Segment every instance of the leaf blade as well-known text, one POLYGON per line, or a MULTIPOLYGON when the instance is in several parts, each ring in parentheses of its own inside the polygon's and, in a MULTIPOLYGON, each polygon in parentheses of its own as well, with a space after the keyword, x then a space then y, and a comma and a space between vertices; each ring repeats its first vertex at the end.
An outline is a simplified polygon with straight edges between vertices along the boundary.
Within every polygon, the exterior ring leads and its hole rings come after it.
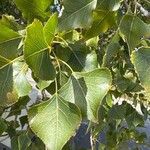
POLYGON ((59 30, 61 31, 66 30, 70 30, 76 28, 80 28, 87 27, 91 24, 92 18, 92 10, 94 10, 96 6, 96 0, 83 0, 82 2, 79 0, 74 1, 68 0, 63 0, 64 8, 63 14, 59 21, 59 30))
POLYGON ((56 74, 55 69, 51 61, 50 55, 49 52, 49 47, 45 40, 44 34, 43 31, 43 27, 40 21, 36 20, 31 24, 31 25, 27 27, 27 35, 25 40, 24 51, 24 57, 27 63, 31 69, 32 69, 36 76, 43 80, 50 80, 54 79, 56 74))
POLYGON ((46 145, 48 149, 51 149, 60 150, 69 139, 71 136, 75 134, 75 131, 78 127, 81 121, 80 111, 79 110, 75 105, 68 102, 61 98, 57 95, 55 95, 49 100, 39 105, 32 107, 29 111, 29 115, 28 113, 29 118, 30 126, 33 131, 39 136, 46 145), (48 115, 49 117, 46 116, 48 115))

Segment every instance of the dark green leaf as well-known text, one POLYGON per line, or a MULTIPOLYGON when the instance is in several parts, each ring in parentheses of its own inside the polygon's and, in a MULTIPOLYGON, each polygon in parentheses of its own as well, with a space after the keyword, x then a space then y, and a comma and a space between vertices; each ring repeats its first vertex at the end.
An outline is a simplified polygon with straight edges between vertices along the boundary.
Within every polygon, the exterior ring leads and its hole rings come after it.
POLYGON ((0 135, 4 134, 2 133, 5 132, 7 128, 7 124, 5 123, 4 119, 0 118, 0 135))
MULTIPOLYGON (((24 51, 24 56, 26 61, 29 66, 33 71, 35 73, 36 77, 38 77, 43 80, 50 80, 54 79, 56 74, 55 71, 53 64, 52 64, 49 52, 50 52, 50 49, 45 39, 42 23, 40 21, 36 20, 31 24, 31 25, 27 27, 27 34, 25 42, 24 51)), ((48 36, 47 38, 49 38, 48 36)))
POLYGON ((113 59, 116 55, 117 57, 117 54, 121 47, 119 43, 119 38, 120 40, 118 33, 116 33, 109 44, 108 45, 106 49, 106 51, 103 61, 103 66, 106 67, 111 67, 112 65, 113 59))
POLYGON ((29 146, 31 143, 31 141, 27 134, 24 133, 22 134, 18 137, 19 150, 26 150, 29 146))
POLYGON ((70 30, 76 28, 82 28, 89 27, 91 23, 92 19, 92 11, 95 9, 97 0, 81 0, 83 1, 77 0, 74 1, 70 0, 63 0, 64 8, 63 14, 59 21, 59 30, 70 30))

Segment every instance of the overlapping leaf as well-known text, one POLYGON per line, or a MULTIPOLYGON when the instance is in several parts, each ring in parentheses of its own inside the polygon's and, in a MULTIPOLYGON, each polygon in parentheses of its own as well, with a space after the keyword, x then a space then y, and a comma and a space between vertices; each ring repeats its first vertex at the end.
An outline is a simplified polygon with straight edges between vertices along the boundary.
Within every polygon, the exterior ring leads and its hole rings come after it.
POLYGON ((57 16, 54 16, 54 19, 52 16, 48 21, 44 27, 40 21, 36 20, 29 26, 27 28, 27 34, 24 47, 24 56, 27 63, 31 69, 32 69, 36 76, 43 80, 49 80, 54 79, 56 74, 55 71, 54 67, 51 61, 50 54, 50 46, 51 42, 54 37, 56 25, 56 20, 55 17, 57 16), (47 32, 48 30, 49 28, 49 32, 47 32))
POLYGON ((93 50, 94 51, 89 50, 89 47, 85 45, 85 43, 78 41, 73 44, 69 44, 69 47, 57 47, 56 52, 57 57, 63 60, 69 64, 73 70, 78 72, 79 71, 90 71, 96 69, 98 67, 97 56, 95 51, 93 50))
POLYGON ((17 6, 21 11, 23 14, 24 18, 28 19, 29 22, 33 21, 35 17, 36 18, 37 18, 41 20, 45 20, 48 17, 49 13, 50 12, 46 12, 47 8, 48 8, 52 1, 53 0, 14 0, 14 1, 17 6))
POLYGON ((14 87, 13 74, 13 68, 12 64, 14 60, 17 56, 18 50, 18 46, 21 39, 20 35, 16 32, 4 25, 5 24, 0 23, 0 28, 3 30, 0 30, 0 88, 0 106, 5 106, 13 103, 17 101, 17 97, 18 97, 17 93, 14 87))
POLYGON ((79 47, 78 49, 75 44, 71 46, 73 48, 71 48, 72 50, 68 61, 67 62, 72 68, 75 71, 90 71, 96 69, 98 67, 97 56, 95 51, 86 51, 86 46, 85 48, 83 47, 79 47))
POLYGON ((4 24, 2 25, 6 26, 11 29, 15 31, 19 31, 17 30, 21 29, 21 26, 16 22, 14 17, 13 16, 3 15, 2 14, 2 19, 0 20, 0 24, 4 24))
POLYGON ((141 48, 137 51, 134 51, 132 54, 131 59, 139 76, 140 81, 146 92, 147 97, 148 95, 148 100, 150 100, 150 49, 149 47, 145 48, 143 48, 145 47, 141 48))
POLYGON ((75 105, 71 103, 66 101, 57 94, 51 98, 51 99, 36 106, 33 106, 29 111, 29 123, 31 128, 41 140, 45 143, 46 147, 50 150, 61 150, 66 142, 70 139, 71 136, 75 134, 75 132, 79 125, 81 121, 81 117, 79 109, 75 105))
POLYGON ((17 57, 18 49, 18 47, 21 37, 19 34, 8 27, 1 22, 0 25, 0 30, 1 28, 0 33, 0 55, 6 59, 12 60, 17 57))
POLYGON ((150 26, 145 23, 139 18, 136 16, 132 14, 128 14, 126 15, 125 15, 120 25, 120 29, 121 35, 123 38, 127 43, 129 47, 130 51, 132 51, 140 42, 142 38, 149 38, 150 36, 150 26))
POLYGON ((64 99, 68 101, 76 104, 81 110, 84 117, 88 117, 88 119, 94 122, 97 122, 98 120, 98 111, 102 100, 108 91, 110 87, 111 83, 111 75, 108 69, 97 69, 95 70, 90 72, 84 73, 76 73, 72 76, 71 76, 69 80, 59 91, 60 96, 64 98, 64 99))
POLYGON ((28 95, 31 90, 32 89, 30 84, 27 79, 26 75, 28 68, 27 64, 26 64, 21 60, 19 61, 15 61, 13 64, 13 73, 14 85, 19 97, 22 97, 28 95))
POLYGON ((91 38, 95 36, 98 36, 100 33, 105 32, 111 27, 115 25, 116 18, 114 17, 116 17, 116 13, 115 11, 119 9, 121 0, 117 0, 117 1, 112 0, 111 2, 108 0, 103 1, 99 0, 97 2, 97 9, 94 11, 93 16, 93 21, 92 26, 86 31, 88 32, 86 32, 84 37, 87 39, 91 38))
POLYGON ((58 22, 58 17, 57 13, 56 13, 52 15, 46 23, 43 30, 44 31, 45 39, 46 37, 46 41, 48 44, 52 44, 51 43, 55 35, 56 30, 58 22))
POLYGON ((92 12, 95 8, 96 6, 97 0, 74 0, 76 1, 68 0, 63 0, 64 8, 63 14, 59 21, 59 30, 70 30, 76 28, 82 28, 89 27, 91 23, 92 19, 92 12))
POLYGON ((108 11, 102 10, 98 10, 94 12, 93 15, 94 20, 92 25, 90 29, 88 29, 85 35, 85 38, 88 39, 98 35, 103 32, 106 32, 108 29, 109 28, 115 24, 115 12, 108 11))
POLYGON ((28 150, 30 145, 31 145, 31 140, 27 134, 28 133, 21 133, 21 135, 17 136, 13 136, 13 138, 11 140, 11 148, 15 150, 24 150, 22 149, 27 150, 28 150))

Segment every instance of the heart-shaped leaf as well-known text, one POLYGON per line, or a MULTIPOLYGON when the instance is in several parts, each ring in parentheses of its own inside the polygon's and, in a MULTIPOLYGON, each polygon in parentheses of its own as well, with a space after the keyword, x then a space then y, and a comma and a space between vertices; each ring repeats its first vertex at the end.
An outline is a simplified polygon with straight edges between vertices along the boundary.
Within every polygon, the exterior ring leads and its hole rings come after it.
POLYGON ((29 116, 29 123, 31 128, 36 135, 45 143, 46 147, 50 150, 61 150, 65 144, 70 138, 72 136, 75 134, 76 130, 79 126, 81 121, 81 117, 79 109, 75 105, 71 103, 66 101, 57 94, 55 94, 51 99, 36 106, 33 106, 29 111, 28 118, 29 116))
POLYGON ((95 70, 90 72, 84 73, 75 73, 71 76, 69 80, 59 91, 60 96, 64 98, 64 99, 68 101, 76 104, 81 110, 83 117, 88 117, 88 119, 94 122, 97 122, 98 120, 98 111, 102 100, 107 93, 111 85, 111 75, 108 69, 97 69, 95 70))

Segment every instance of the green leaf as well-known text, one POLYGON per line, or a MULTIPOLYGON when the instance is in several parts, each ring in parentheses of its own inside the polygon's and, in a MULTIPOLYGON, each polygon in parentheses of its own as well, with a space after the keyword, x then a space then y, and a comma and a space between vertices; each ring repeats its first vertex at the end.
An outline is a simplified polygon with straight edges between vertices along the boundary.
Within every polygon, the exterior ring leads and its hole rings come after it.
POLYGON ((139 113, 134 110, 130 115, 126 117, 127 125, 128 123, 129 128, 134 128, 138 126, 139 125, 144 125, 144 119, 142 115, 138 114, 139 113))
POLYGON ((2 14, 2 19, 0 20, 0 24, 2 24, 15 31, 19 31, 17 30, 21 29, 21 26, 16 22, 14 17, 13 16, 3 15, 2 14))
POLYGON ((111 41, 108 45, 106 49, 106 51, 105 55, 103 59, 103 66, 106 67, 111 67, 112 66, 113 58, 117 56, 117 54, 121 47, 119 43, 120 38, 118 34, 118 31, 114 36, 111 41))
POLYGON ((19 150, 26 150, 29 146, 31 143, 31 141, 27 134, 24 133, 22 134, 18 137, 19 150))
POLYGON ((44 35, 48 44, 52 44, 51 43, 55 35, 56 29, 58 22, 58 17, 57 13, 56 13, 52 15, 47 22, 44 27, 43 32, 44 30, 44 35))
POLYGON ((61 150, 65 144, 70 138, 70 137, 74 135, 77 128, 78 128, 81 121, 81 118, 79 109, 75 105, 71 103, 66 101, 57 94, 56 94, 49 100, 38 105, 32 107, 29 111, 28 115, 29 119, 29 123, 31 128, 36 135, 44 142, 48 149, 53 150, 61 150))
POLYGON ((6 26, 1 22, 0 24, 0 28, 4 30, 0 30, 0 88, 0 106, 6 106, 11 104, 17 101, 18 96, 16 91, 14 87, 13 74, 13 69, 12 64, 16 57, 17 57, 18 53, 18 46, 20 42, 21 38, 21 36, 16 32, 6 26))
POLYGON ((60 37, 61 37, 67 41, 69 43, 74 43, 75 41, 79 41, 80 37, 80 33, 75 30, 72 30, 68 32, 64 32, 58 33, 60 37))
POLYGON ((81 85, 81 80, 76 79, 75 76, 71 76, 68 81, 59 91, 59 95, 66 100, 77 105, 80 109, 82 113, 82 116, 85 117, 87 116, 87 105, 85 93, 86 93, 86 87, 84 90, 81 85))
POLYGON ((90 26, 92 19, 92 12, 95 8, 96 6, 97 0, 83 0, 82 2, 79 0, 71 1, 73 0, 65 0, 63 1, 64 9, 63 14, 59 21, 59 30, 63 31, 64 30, 70 30, 76 28, 85 28, 90 26))
MULTIPOLYGON (((16 32, 9 28, 1 22, 0 23, 0 29, 3 29, 1 30, 0 31, 0 57, 3 56, 1 57, 5 57, 5 59, 11 59, 7 61, 10 61, 17 57, 18 51, 18 46, 21 40, 21 36, 16 32)), ((0 61, 0 67, 2 66, 0 61)))
POLYGON ((30 100, 29 96, 23 96, 25 97, 20 97, 16 103, 12 105, 9 113, 7 117, 16 116, 21 114, 22 109, 24 109, 27 104, 30 100))
POLYGON ((19 150, 18 140, 18 136, 17 138, 16 136, 12 138, 11 141, 11 146, 12 150, 19 150))
POLYGON ((135 67, 135 69, 139 77, 140 81, 146 92, 147 97, 148 95, 148 100, 150 100, 150 71, 149 73, 150 65, 150 49, 149 47, 145 48, 143 47, 139 49, 138 50, 133 52, 131 56, 131 60, 135 67))
POLYGON ((129 127, 129 128, 133 128, 133 129, 139 125, 142 125, 143 127, 144 123, 144 116, 140 115, 135 109, 136 108, 133 108, 130 104, 126 104, 126 114, 125 119, 129 127))
POLYGON ((111 3, 110 0, 103 0, 105 1, 101 0, 97 0, 97 9, 109 10, 114 11, 118 10, 121 4, 121 2, 124 0, 111 0, 111 3))
POLYGON ((55 52, 58 58, 61 58, 59 59, 63 60, 69 64, 71 68, 75 71, 90 71, 96 69, 98 67, 97 56, 96 52, 91 50, 90 49, 90 48, 85 45, 85 43, 78 41, 73 44, 68 44, 70 45, 66 47, 58 46, 55 51, 55 52))
POLYGON ((120 27, 120 32, 122 37, 127 43, 130 51, 131 51, 139 44, 140 44, 142 38, 149 38, 150 36, 150 26, 145 23, 139 18, 136 16, 132 14, 128 14, 124 16, 121 22, 120 27))
MULTIPOLYGON (((27 27, 27 35, 25 40, 24 51, 24 57, 26 61, 29 66, 33 71, 35 73, 36 77, 38 77, 43 80, 51 80, 55 78, 56 73, 53 65, 51 61, 50 55, 49 53, 50 49, 45 39, 42 23, 40 21, 36 20, 31 24, 31 25, 27 27)), ((48 35, 47 38, 49 38, 48 35)))
POLYGON ((37 86, 41 91, 50 85, 53 81, 53 80, 46 81, 42 80, 39 80, 37 84, 37 86))
POLYGON ((38 138, 34 136, 33 136, 31 145, 29 146, 27 150, 44 150, 45 148, 45 144, 38 138))
POLYGON ((123 103, 122 105, 113 105, 111 109, 110 109, 108 113, 109 117, 111 120, 116 119, 123 119, 125 116, 126 111, 126 107, 123 103))
POLYGON ((75 51, 72 49, 73 50, 68 61, 67 62, 71 67, 74 71, 90 71, 96 69, 98 67, 97 56, 95 51, 89 52, 89 53, 85 51, 80 51, 80 48, 78 52, 78 48, 77 51, 75 51))
POLYGON ((28 125, 28 119, 26 114, 25 116, 21 116, 19 119, 21 126, 22 130, 27 123, 28 125))
POLYGON ((116 16, 115 12, 103 10, 96 10, 95 12, 94 10, 93 16, 93 20, 94 20, 91 27, 88 29, 84 36, 86 38, 84 39, 89 39, 93 37, 98 36, 100 33, 105 32, 111 27, 114 25, 115 25, 115 14, 116 16))
POLYGON ((26 73, 28 69, 27 63, 26 65, 23 61, 17 61, 13 63, 13 73, 15 88, 17 92, 19 97, 22 97, 28 95, 32 89, 31 86, 26 77, 26 73), (20 87, 21 84, 21 89, 20 87))
POLYGON ((118 10, 120 6, 120 2, 123 0, 111 0, 111 3, 110 0, 97 0, 97 5, 96 9, 93 14, 93 21, 92 25, 87 31, 84 36, 86 38, 84 39, 89 39, 93 37, 97 36, 101 33, 102 33, 106 32, 109 28, 115 25, 116 25, 116 10, 118 10))
POLYGON ((95 70, 90 72, 84 73, 75 73, 71 76, 69 80, 59 91, 60 96, 64 98, 64 99, 68 101, 76 104, 80 109, 82 113, 83 117, 88 117, 88 119, 94 122, 97 122, 98 120, 98 111, 102 100, 107 93, 111 85, 111 75, 108 69, 97 69, 95 70), (94 90, 93 88, 94 86, 94 90))
POLYGON ((31 143, 31 139, 29 137, 26 133, 22 133, 22 134, 17 137, 18 136, 14 136, 11 140, 11 144, 12 150, 27 150, 31 143))
POLYGON ((74 71, 90 71, 96 69, 98 67, 97 56, 95 51, 92 51, 85 45, 86 44, 78 41, 76 43, 72 44, 69 45, 69 51, 70 51, 69 55, 70 55, 68 60, 67 62, 71 67, 74 71))
POLYGON ((46 12, 46 10, 49 6, 51 4, 52 0, 41 0, 43 1, 39 0, 41 1, 37 0, 14 0, 14 1, 16 5, 21 11, 23 13, 23 17, 27 19, 30 22, 32 22, 34 19, 35 18, 39 19, 43 21, 44 19, 45 21, 46 17, 47 19, 50 13, 48 12, 46 12))
POLYGON ((93 48, 97 48, 98 46, 99 39, 97 35, 96 37, 94 37, 86 41, 86 45, 93 48))
POLYGON ((0 106, 5 106, 15 103, 17 101, 18 97, 17 93, 14 87, 13 76, 13 70, 12 65, 7 65, 7 66, 0 69, 0 88, 1 86, 0 91, 0 106))

